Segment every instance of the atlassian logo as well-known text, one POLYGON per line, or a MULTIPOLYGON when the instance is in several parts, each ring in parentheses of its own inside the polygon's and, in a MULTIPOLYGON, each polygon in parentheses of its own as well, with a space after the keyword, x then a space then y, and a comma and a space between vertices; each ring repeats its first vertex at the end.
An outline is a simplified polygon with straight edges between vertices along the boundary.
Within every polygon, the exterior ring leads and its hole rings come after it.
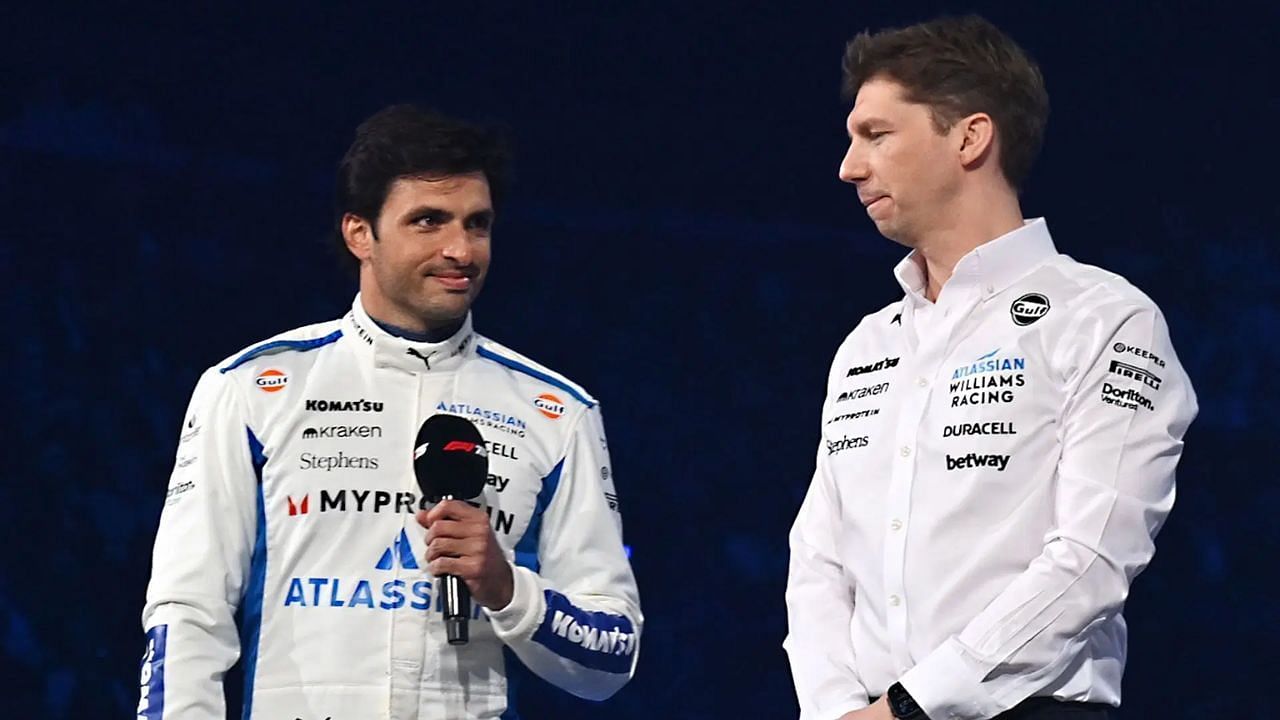
POLYGON ((957 380, 974 375, 992 372, 1019 371, 1025 370, 1026 364, 1025 357, 995 357, 999 350, 998 348, 978 358, 971 364, 959 367, 954 370, 951 379, 957 380))
POLYGON ((288 383, 288 375, 281 371, 276 369, 266 369, 255 378, 255 383, 260 390, 271 393, 277 392, 284 389, 288 383))
POLYGON ((562 400, 553 394, 548 393, 544 393, 533 400, 533 403, 540 413, 549 418, 554 420, 559 418, 565 413, 566 409, 562 400))
POLYGON ((140 697, 136 713, 137 720, 160 720, 163 714, 164 696, 164 667, 167 631, 167 625, 159 625, 147 631, 147 649, 142 661, 140 683, 140 697))
POLYGON ((630 671, 637 640, 631 621, 624 616, 605 612, 583 610, 574 606, 566 597, 550 590, 544 590, 547 611, 542 622, 532 639, 559 655, 570 659, 587 668, 621 674, 630 671))
POLYGON ((1005 470, 1010 459, 1010 455, 981 455, 974 453, 968 453, 967 455, 955 457, 947 455, 946 460, 947 470, 969 469, 981 467, 991 467, 1001 472, 1005 470))
MULTIPOLYGON (((430 580, 420 579, 414 581, 398 578, 380 583, 376 597, 373 588, 378 584, 376 580, 357 578, 316 577, 293 577, 290 582, 283 605, 287 607, 308 608, 362 608, 387 611, 394 610, 407 606, 413 610, 429 611, 433 609, 431 596, 432 584, 430 580)), ((421 567, 414 554, 406 532, 402 529, 396 539, 381 555, 374 568, 380 571, 391 571, 400 568, 417 572, 410 575, 421 577, 421 567)), ((436 598, 434 611, 443 612, 443 595, 436 598)), ((475 604, 472 620, 483 617, 480 605, 475 604)))
POLYGON ((526 437, 526 423, 519 418, 501 412, 474 406, 464 403, 448 403, 440 402, 435 408, 439 412, 467 417, 478 424, 495 429, 520 437, 526 437))

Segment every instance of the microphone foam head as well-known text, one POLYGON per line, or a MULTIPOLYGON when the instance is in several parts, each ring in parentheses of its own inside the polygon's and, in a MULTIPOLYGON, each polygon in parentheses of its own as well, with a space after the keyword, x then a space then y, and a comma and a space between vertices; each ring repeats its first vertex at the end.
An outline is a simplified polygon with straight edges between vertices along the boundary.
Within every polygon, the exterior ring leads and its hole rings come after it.
POLYGON ((424 496, 434 500, 447 496, 466 499, 480 496, 487 479, 488 463, 488 451, 479 430, 472 422, 454 415, 437 414, 428 418, 420 428, 414 445, 413 460, 415 476, 424 496))

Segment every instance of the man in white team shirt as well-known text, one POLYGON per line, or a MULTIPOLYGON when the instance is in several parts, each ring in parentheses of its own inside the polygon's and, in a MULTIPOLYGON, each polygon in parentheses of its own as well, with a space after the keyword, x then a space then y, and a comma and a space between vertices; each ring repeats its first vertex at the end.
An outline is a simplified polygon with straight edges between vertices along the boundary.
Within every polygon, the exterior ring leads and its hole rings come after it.
POLYGON ((837 351, 828 380, 816 470, 791 534, 787 651, 804 720, 942 720, 1104 718, 1119 704, 1127 636, 1122 611, 1132 581, 1152 558, 1154 538, 1172 505, 1181 440, 1197 409, 1194 393, 1173 351, 1164 318, 1155 303, 1119 276, 1075 261, 1057 251, 1044 219, 1024 220, 1018 195, 1041 144, 1049 103, 1039 70, 1017 45, 987 21, 971 16, 856 36, 845 55, 845 90, 855 102, 846 122, 851 143, 840 168, 882 235, 913 250, 894 270, 906 297, 863 319, 837 351))

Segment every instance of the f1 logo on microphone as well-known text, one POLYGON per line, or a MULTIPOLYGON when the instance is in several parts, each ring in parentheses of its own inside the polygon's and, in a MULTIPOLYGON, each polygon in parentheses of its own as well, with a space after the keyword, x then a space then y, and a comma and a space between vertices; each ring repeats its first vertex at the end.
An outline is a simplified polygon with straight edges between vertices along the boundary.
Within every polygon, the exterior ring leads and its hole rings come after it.
POLYGON ((444 452, 464 452, 482 456, 487 456, 487 450, 481 443, 477 443, 458 440, 448 442, 443 449, 444 452))
MULTIPOLYGON (((452 440, 445 444, 440 452, 463 452, 484 457, 488 457, 488 451, 483 442, 478 443, 459 440, 452 440)), ((428 442, 414 448, 413 458, 416 460, 423 456, 427 450, 429 445, 428 442)))

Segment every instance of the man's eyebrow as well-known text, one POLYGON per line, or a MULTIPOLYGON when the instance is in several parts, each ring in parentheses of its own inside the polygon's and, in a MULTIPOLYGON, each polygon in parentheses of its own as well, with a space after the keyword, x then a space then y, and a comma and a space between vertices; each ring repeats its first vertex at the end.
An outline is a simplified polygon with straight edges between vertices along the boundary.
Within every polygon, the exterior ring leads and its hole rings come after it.
POLYGON ((428 205, 421 205, 412 208, 404 214, 407 217, 419 217, 429 215, 443 216, 447 218, 453 218, 453 213, 444 209, 428 205))
POLYGON ((889 125, 888 120, 875 116, 871 116, 858 120, 854 125, 854 130, 861 134, 866 134, 873 126, 880 125, 889 125))

